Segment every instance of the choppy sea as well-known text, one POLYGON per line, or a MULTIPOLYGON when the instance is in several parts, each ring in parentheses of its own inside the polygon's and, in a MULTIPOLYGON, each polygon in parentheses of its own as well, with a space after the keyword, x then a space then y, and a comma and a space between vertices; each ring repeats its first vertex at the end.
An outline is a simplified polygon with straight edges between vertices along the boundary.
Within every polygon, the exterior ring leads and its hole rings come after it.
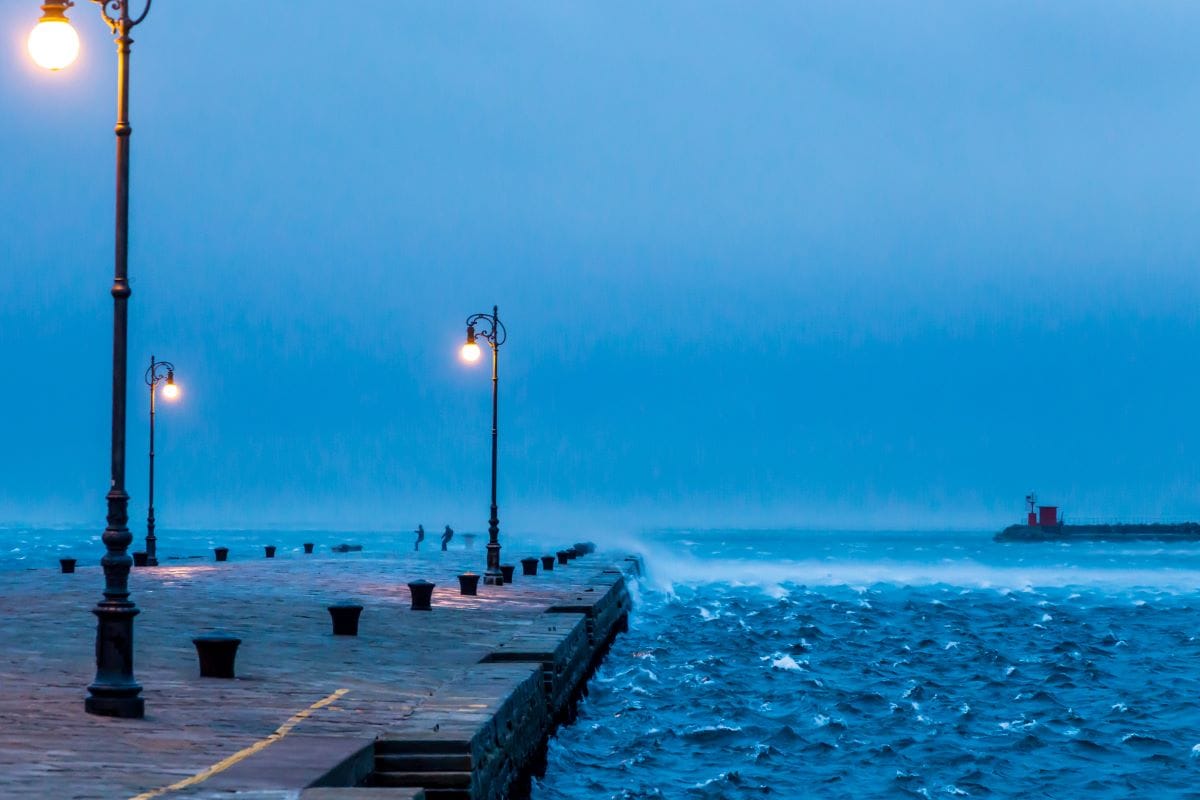
MULTIPOLYGON (((996 544, 986 532, 674 531, 598 543, 643 552, 648 566, 628 633, 618 638, 578 708, 578 717, 551 740, 545 775, 534 779, 533 800, 600 798, 932 798, 977 797, 1063 798, 1200 797, 1200 545, 1142 543, 996 544)), ((207 554, 214 543, 261 554, 261 544, 277 543, 284 558, 304 542, 361 541, 370 549, 407 547, 412 535, 275 532, 167 532, 159 551, 164 560, 207 554)), ((8 530, 0 569, 48 567, 62 554, 99 556, 99 532, 8 530)))
POLYGON ((825 533, 790 531, 671 531, 642 539, 650 574, 640 587, 636 616, 593 681, 574 725, 562 728, 549 747, 547 775, 533 789, 536 800, 596 798, 945 798, 974 797, 1067 798, 1200 797, 1200 546, 1140 544, 996 544, 989 533, 825 533))

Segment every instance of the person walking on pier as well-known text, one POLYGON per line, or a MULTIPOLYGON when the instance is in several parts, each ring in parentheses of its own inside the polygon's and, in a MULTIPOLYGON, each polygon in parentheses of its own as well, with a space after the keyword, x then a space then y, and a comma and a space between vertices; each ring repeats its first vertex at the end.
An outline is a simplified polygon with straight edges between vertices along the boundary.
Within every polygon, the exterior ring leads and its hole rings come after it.
POLYGON ((414 551, 419 551, 419 546, 426 536, 423 528, 423 524, 419 524, 415 532, 416 534, 416 539, 414 545, 414 551))
POLYGON ((441 547, 442 551, 447 551, 449 542, 451 541, 454 535, 453 529, 447 524, 441 540, 441 547))

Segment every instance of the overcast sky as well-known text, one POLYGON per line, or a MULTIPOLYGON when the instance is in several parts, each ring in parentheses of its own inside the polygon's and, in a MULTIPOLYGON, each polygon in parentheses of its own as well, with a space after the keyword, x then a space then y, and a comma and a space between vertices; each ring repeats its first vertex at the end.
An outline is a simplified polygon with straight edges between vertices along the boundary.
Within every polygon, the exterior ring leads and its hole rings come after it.
MULTIPOLYGON (((353 10, 311 0, 271 3, 158 1, 134 43, 129 449, 132 522, 144 518, 147 399, 141 376, 151 352, 176 363, 184 398, 160 413, 158 502, 161 527, 299 525, 359 529, 487 525, 490 388, 486 363, 469 369, 456 358, 466 315, 499 304, 510 338, 501 352, 501 521, 518 529, 686 526, 990 527, 1016 520, 1030 488, 1077 517, 1200 517, 1197 257, 1200 253, 1200 5, 1182 2, 657 3, 635 2, 384 3, 353 10)), ((108 476, 115 50, 94 6, 81 2, 70 12, 83 41, 80 61, 60 74, 38 71, 24 49, 39 3, 3 3, 0 93, 5 157, 0 172, 0 350, 3 356, 0 522, 103 525, 108 476)))

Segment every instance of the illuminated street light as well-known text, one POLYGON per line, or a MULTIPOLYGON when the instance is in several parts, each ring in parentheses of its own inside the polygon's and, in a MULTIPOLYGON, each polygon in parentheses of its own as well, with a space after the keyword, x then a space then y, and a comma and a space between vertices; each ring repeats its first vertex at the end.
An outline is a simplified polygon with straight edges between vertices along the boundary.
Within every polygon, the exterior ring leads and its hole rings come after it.
MULTIPOLYGON (((129 104, 129 64, 133 30, 150 12, 152 0, 146 0, 141 15, 131 16, 129 0, 94 0, 117 45, 116 195, 114 280, 110 291, 114 301, 110 477, 107 495, 107 526, 102 537, 107 552, 101 559, 105 582, 103 597, 92 610, 97 619, 95 680, 89 685, 84 709, 91 714, 127 718, 143 718, 145 702, 133 671, 134 619, 140 611, 130 599, 128 579, 132 562, 127 549, 133 538, 127 526, 129 497, 125 489, 128 301, 130 294, 128 271, 128 232, 130 139, 129 104)), ((74 4, 69 0, 47 0, 42 6, 43 16, 28 40, 29 51, 34 61, 47 69, 58 70, 70 64, 78 53, 78 39, 64 12, 74 4)))
POLYGON ((28 41, 28 50, 35 63, 44 68, 54 71, 60 70, 72 64, 77 58, 80 47, 80 41, 78 35, 66 16, 66 9, 74 5, 70 0, 48 0, 42 7, 43 15, 30 34, 28 41))
POLYGON ((150 390, 149 457, 149 475, 146 547, 146 566, 157 566, 154 503, 155 431, 156 407, 156 390, 159 383, 164 382, 162 393, 166 400, 175 400, 180 395, 179 388, 174 379, 174 364, 166 361, 156 361, 152 354, 150 361, 150 365, 145 374, 145 381, 150 390))
POLYGON ((476 334, 473 325, 469 325, 467 332, 467 339, 461 350, 462 357, 465 361, 473 363, 479 360, 481 355, 481 351, 476 341, 476 334))
POLYGON ((170 371, 167 376, 163 391, 163 397, 169 400, 174 400, 178 398, 180 393, 179 387, 174 381, 174 375, 173 371, 170 371))
POLYGON ((483 582, 488 585, 504 585, 503 574, 500 568, 500 545, 498 540, 499 528, 497 498, 498 391, 498 349, 506 341, 506 330, 498 317, 498 307, 494 306, 492 314, 475 314, 467 319, 467 338, 462 350, 462 357, 469 362, 477 362, 480 356, 480 349, 476 341, 477 336, 486 339, 491 346, 493 367, 492 372, 493 393, 491 472, 491 501, 489 525, 489 541, 487 545, 486 570, 483 582), (477 333, 476 325, 484 326, 477 333))

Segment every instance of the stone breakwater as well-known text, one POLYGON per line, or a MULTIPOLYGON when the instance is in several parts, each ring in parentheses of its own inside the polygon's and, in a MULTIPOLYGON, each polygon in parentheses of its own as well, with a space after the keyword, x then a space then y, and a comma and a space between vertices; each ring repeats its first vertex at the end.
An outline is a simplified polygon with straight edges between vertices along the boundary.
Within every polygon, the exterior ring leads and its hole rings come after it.
POLYGON ((582 556, 502 587, 480 586, 478 596, 460 595, 456 576, 481 560, 482 552, 385 555, 283 553, 275 559, 244 557, 219 564, 207 560, 133 571, 133 591, 142 613, 137 624, 136 668, 147 702, 147 719, 135 721, 94 718, 83 713, 83 689, 92 676, 93 623, 87 611, 102 585, 100 568, 83 564, 71 575, 41 569, 16 572, 0 601, 0 636, 5 643, 0 682, 0 795, 10 797, 109 798, 237 797, 247 800, 390 798, 500 799, 517 790, 538 766, 548 737, 564 722, 613 639, 626 625, 631 606, 628 584, 642 570, 639 558, 601 553, 582 556), (233 680, 200 678, 192 636, 214 630, 227 631, 242 639, 233 680), (348 598, 363 606, 358 637, 333 636, 327 607, 348 598), (411 610, 407 582, 421 577, 436 583, 430 611, 411 610))

